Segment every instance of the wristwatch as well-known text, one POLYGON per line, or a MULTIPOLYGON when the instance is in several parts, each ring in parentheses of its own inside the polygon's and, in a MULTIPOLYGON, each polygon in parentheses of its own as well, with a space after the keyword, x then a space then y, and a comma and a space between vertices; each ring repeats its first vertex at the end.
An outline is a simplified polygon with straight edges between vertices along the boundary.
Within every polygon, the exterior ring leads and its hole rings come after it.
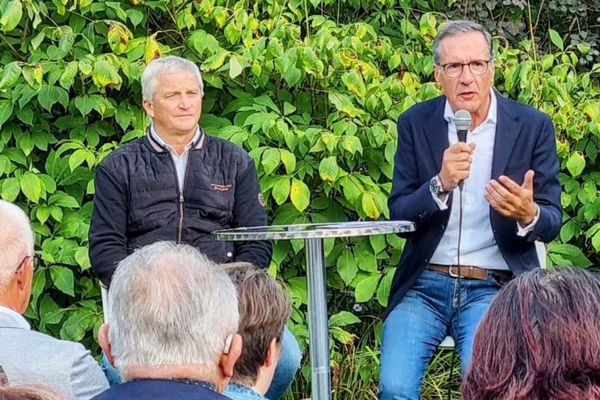
POLYGON ((436 175, 431 179, 430 184, 430 190, 435 196, 444 195, 449 193, 449 191, 444 191, 443 188, 441 180, 438 175, 436 175))

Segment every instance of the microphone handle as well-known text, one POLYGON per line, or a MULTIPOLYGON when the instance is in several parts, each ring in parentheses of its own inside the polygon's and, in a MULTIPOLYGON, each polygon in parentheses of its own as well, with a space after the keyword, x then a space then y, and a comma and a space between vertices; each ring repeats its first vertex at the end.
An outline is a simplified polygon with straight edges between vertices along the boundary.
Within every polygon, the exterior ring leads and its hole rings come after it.
MULTIPOLYGON (((467 130, 458 130, 457 133, 458 138, 459 142, 466 142, 467 130)), ((461 180, 459 183, 459 190, 462 192, 464 184, 464 180, 461 180)))

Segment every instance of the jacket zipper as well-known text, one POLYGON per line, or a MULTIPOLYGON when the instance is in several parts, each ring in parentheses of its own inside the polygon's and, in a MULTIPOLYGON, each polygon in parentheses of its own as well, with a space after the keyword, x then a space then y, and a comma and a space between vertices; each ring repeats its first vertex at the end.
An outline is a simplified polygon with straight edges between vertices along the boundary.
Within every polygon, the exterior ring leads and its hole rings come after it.
POLYGON ((186 186, 187 179, 190 159, 192 151, 190 147, 186 162, 186 166, 184 174, 183 188, 179 188, 179 182, 178 173, 175 162, 173 159, 173 155, 169 153, 174 173, 176 184, 178 189, 177 193, 178 193, 179 219, 177 235, 177 243, 182 244, 183 219, 184 219, 184 205, 185 203, 184 198, 184 190, 186 186))

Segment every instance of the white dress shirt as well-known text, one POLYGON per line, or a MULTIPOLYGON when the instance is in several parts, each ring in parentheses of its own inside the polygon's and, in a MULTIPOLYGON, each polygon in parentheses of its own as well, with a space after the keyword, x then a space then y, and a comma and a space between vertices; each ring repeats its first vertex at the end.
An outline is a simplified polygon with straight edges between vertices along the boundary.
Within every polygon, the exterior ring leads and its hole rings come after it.
MULTIPOLYGON (((463 215, 460 251, 460 265, 471 265, 489 269, 508 270, 508 266, 501 254, 493 235, 490 219, 490 205, 484 197, 485 187, 490 180, 497 121, 497 101, 494 91, 490 89, 491 102, 486 119, 477 127, 467 133, 467 143, 474 142, 476 146, 472 156, 473 160, 469 177, 464 183, 463 194, 463 215)), ((453 205, 447 227, 443 236, 430 261, 432 264, 451 265, 456 265, 458 261, 457 253, 458 248, 459 214, 460 210, 459 203, 460 196, 459 189, 455 188, 453 192, 453 205)), ((443 117, 448 123, 448 137, 450 146, 458 142, 458 138, 453 113, 447 100, 443 117)), ((535 219, 525 228, 516 222, 519 236, 524 236, 534 228, 539 216, 539 209, 535 219)), ((448 195, 443 201, 432 193, 433 198, 440 209, 444 210, 448 208, 447 203, 448 195)))
POLYGON ((179 188, 181 192, 183 191, 184 181, 187 164, 189 156, 189 151, 192 146, 194 142, 196 142, 200 135, 200 130, 198 126, 195 134, 191 141, 186 145, 182 154, 180 155, 175 151, 173 147, 165 142, 156 131, 153 125, 150 128, 150 133, 153 139, 157 141, 161 145, 167 148, 174 162, 177 174, 179 188))

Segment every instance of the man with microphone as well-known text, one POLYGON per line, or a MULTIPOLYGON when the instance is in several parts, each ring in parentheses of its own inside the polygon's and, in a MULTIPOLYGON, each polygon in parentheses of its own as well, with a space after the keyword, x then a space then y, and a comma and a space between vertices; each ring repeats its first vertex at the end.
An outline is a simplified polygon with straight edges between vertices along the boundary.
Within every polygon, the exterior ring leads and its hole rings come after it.
POLYGON ((467 21, 450 21, 441 28, 433 43, 435 78, 445 95, 414 106, 400 116, 397 124, 398 140, 392 189, 389 201, 392 219, 415 221, 417 228, 408 238, 392 284, 382 340, 380 382, 380 399, 419 399, 420 386, 424 372, 436 348, 447 334, 454 338, 461 360, 461 367, 464 372, 470 360, 473 338, 479 321, 502 284, 517 275, 540 266, 535 249, 535 241, 549 242, 558 234, 561 224, 559 170, 553 125, 549 116, 530 107, 505 98, 493 89, 494 67, 491 38, 481 25, 467 21))

